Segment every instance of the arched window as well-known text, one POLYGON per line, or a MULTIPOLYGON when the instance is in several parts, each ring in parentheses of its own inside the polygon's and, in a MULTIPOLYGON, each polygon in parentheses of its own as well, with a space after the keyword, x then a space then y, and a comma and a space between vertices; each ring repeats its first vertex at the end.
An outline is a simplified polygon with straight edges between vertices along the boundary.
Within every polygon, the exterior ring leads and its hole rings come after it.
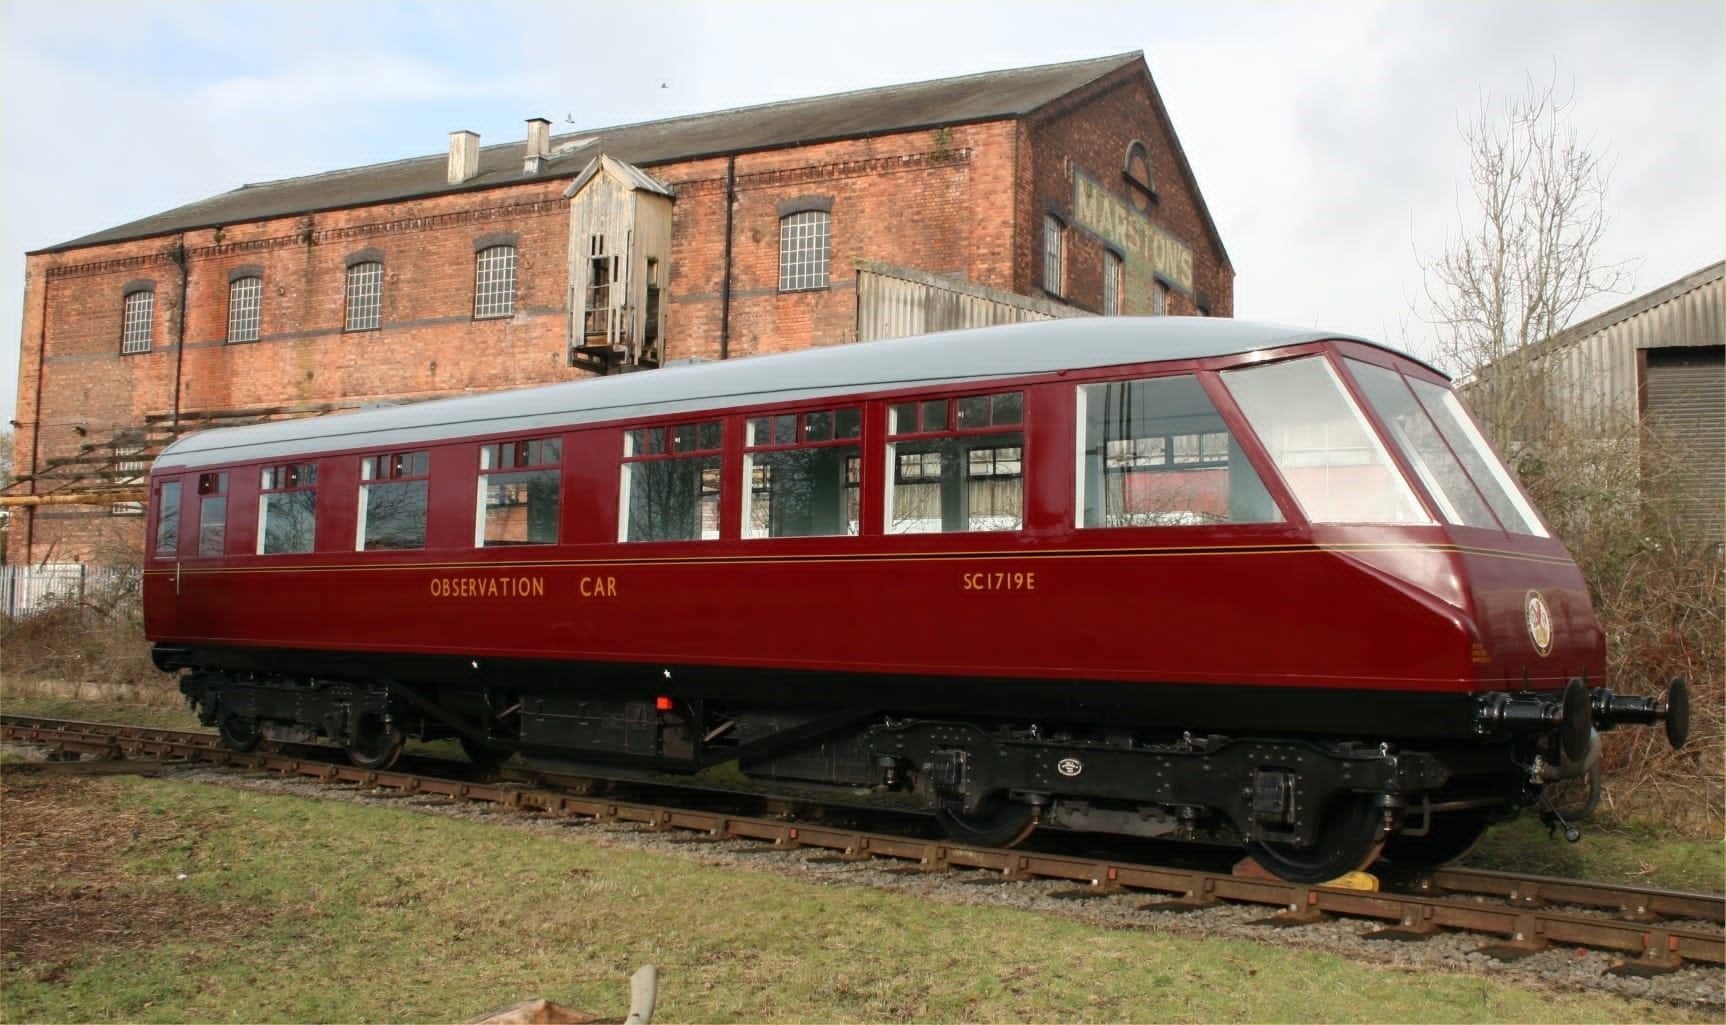
POLYGON ((1044 222, 1043 257, 1043 287, 1046 292, 1058 296, 1064 294, 1065 261, 1064 256, 1064 237, 1065 225, 1060 218, 1052 214, 1046 214, 1044 222))
POLYGON ((830 213, 824 210, 804 210, 783 216, 780 221, 780 264, 779 291, 787 291, 820 289, 829 287, 830 213))
POLYGON ((144 353, 150 351, 152 344, 153 322, 153 283, 142 282, 128 285, 123 297, 122 354, 144 353))
POLYGON ((513 315, 517 260, 516 247, 512 244, 499 244, 480 249, 476 255, 475 301, 474 318, 508 317, 513 315))
POLYGON ((377 330, 381 325, 381 298, 383 279, 383 263, 373 260, 363 260, 349 265, 346 272, 345 291, 345 331, 377 330))
POLYGON ((260 338, 262 286, 262 278, 256 274, 242 273, 230 278, 228 332, 227 341, 231 343, 256 341, 260 338))
POLYGON ((1153 181, 1147 146, 1143 141, 1135 140, 1128 145, 1123 166, 1123 176, 1129 184, 1129 194, 1135 206, 1144 211, 1157 196, 1153 181))

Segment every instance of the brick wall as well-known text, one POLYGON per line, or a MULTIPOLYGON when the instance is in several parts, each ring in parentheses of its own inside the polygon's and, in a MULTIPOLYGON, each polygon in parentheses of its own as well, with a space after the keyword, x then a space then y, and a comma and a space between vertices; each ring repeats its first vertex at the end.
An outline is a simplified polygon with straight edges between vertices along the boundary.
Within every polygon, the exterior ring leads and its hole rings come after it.
MULTIPOLYGON (((559 180, 256 222, 28 257, 15 467, 19 473, 156 415, 425 397, 565 380, 582 375, 566 364, 569 209, 559 180), (499 232, 516 237, 518 260, 515 315, 497 319, 473 318, 475 244, 499 232), (380 253, 384 274, 380 330, 345 332, 344 284, 348 259, 363 250, 380 253), (229 278, 254 269, 264 284, 258 341, 228 343, 229 278), (120 354, 123 292, 139 280, 154 285, 151 349, 138 355, 120 354), (184 304, 176 254, 183 246, 186 268, 184 304)), ((1075 169, 1119 193, 1121 155, 1134 137, 1149 143, 1159 195, 1149 219, 1184 238, 1195 254, 1195 296, 1180 296, 1171 312, 1190 312, 1201 295, 1219 316, 1232 310, 1232 275, 1204 234, 1196 200, 1171 158, 1173 141, 1142 70, 1124 69, 1029 122, 1001 121, 740 154, 734 161, 728 356, 736 357, 854 341, 857 330, 855 259, 882 261, 1037 297, 1043 209, 1072 207, 1075 169), (778 292, 780 203, 813 196, 831 201, 830 286, 797 294, 778 292)), ((664 358, 719 357, 721 348, 728 163, 723 156, 645 168, 675 190, 664 358)), ((118 536, 140 545, 141 520, 109 518, 103 509, 58 506, 15 515, 12 559, 75 558, 118 536)), ((1099 306, 1102 240, 1077 228, 1070 233, 1068 301, 1092 310, 1099 306)))

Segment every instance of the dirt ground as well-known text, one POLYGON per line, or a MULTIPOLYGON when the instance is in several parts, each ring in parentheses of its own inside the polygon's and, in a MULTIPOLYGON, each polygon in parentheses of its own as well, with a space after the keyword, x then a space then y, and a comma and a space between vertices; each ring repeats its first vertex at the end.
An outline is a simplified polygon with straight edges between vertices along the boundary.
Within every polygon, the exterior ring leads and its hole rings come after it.
POLYGON ((133 811, 122 811, 111 798, 113 783, 103 780, 8 773, 0 786, 0 876, 5 881, 0 893, 0 952, 7 977, 23 971, 43 981, 58 981, 84 951, 139 947, 201 934, 222 934, 258 924, 256 911, 218 906, 180 893, 167 884, 142 881, 127 865, 133 856, 177 839, 176 826, 133 811))

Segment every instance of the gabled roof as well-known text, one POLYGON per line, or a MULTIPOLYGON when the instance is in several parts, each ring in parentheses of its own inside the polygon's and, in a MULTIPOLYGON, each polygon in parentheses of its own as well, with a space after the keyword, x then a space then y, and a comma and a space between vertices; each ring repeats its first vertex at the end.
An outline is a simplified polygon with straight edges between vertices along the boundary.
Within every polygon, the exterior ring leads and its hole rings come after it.
POLYGON ((456 437, 552 429, 628 418, 729 409, 744 406, 1037 375, 1058 371, 1218 357, 1329 339, 1348 339, 1395 350, 1364 339, 1324 331, 1227 319, 1164 317, 1085 317, 982 328, 707 363, 682 364, 649 371, 200 433, 175 441, 157 460, 158 468, 198 467, 238 461, 284 458, 342 449, 431 444, 456 437))
POLYGON ((565 198, 572 197, 590 182, 602 169, 632 190, 645 191, 668 197, 674 197, 674 192, 632 164, 615 159, 604 152, 591 160, 587 166, 563 192, 565 198))
POLYGON ((249 185, 181 207, 39 250, 49 252, 260 219, 570 177, 603 151, 623 161, 642 166, 876 134, 948 126, 1022 116, 1119 69, 1144 60, 1140 52, 1100 58, 883 87, 563 134, 552 138, 552 155, 537 173, 522 173, 525 137, 480 149, 478 175, 458 186, 447 184, 447 153, 249 185))

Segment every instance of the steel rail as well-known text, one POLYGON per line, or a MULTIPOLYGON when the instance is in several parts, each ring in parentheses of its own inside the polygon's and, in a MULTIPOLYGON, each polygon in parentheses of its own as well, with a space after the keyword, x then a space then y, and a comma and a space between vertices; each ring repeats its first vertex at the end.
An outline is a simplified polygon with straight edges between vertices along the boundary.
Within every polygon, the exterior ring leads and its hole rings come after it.
POLYGON ((1277 907, 1266 924, 1297 926, 1342 917, 1389 923, 1366 937, 1416 941, 1454 930, 1496 938, 1481 951, 1505 959, 1524 957, 1552 946, 1586 947, 1625 955, 1609 971, 1645 976, 1673 971, 1688 963, 1722 965, 1726 956, 1726 896, 1463 869, 1402 875, 1386 872, 1396 890, 1372 891, 1033 851, 968 847, 948 841, 867 832, 850 828, 583 795, 515 781, 473 782, 394 770, 370 770, 294 753, 230 751, 209 733, 6 715, 0 718, 0 739, 108 759, 131 757, 214 764, 418 796, 437 796, 592 822, 634 823, 659 831, 691 831, 709 838, 757 841, 776 849, 819 848, 841 861, 891 860, 911 863, 899 871, 930 872, 965 870, 988 873, 1003 881, 1062 880, 1081 885, 1057 896, 1097 897, 1136 892, 1163 896, 1138 907, 1147 912, 1188 912, 1227 902, 1277 907))

